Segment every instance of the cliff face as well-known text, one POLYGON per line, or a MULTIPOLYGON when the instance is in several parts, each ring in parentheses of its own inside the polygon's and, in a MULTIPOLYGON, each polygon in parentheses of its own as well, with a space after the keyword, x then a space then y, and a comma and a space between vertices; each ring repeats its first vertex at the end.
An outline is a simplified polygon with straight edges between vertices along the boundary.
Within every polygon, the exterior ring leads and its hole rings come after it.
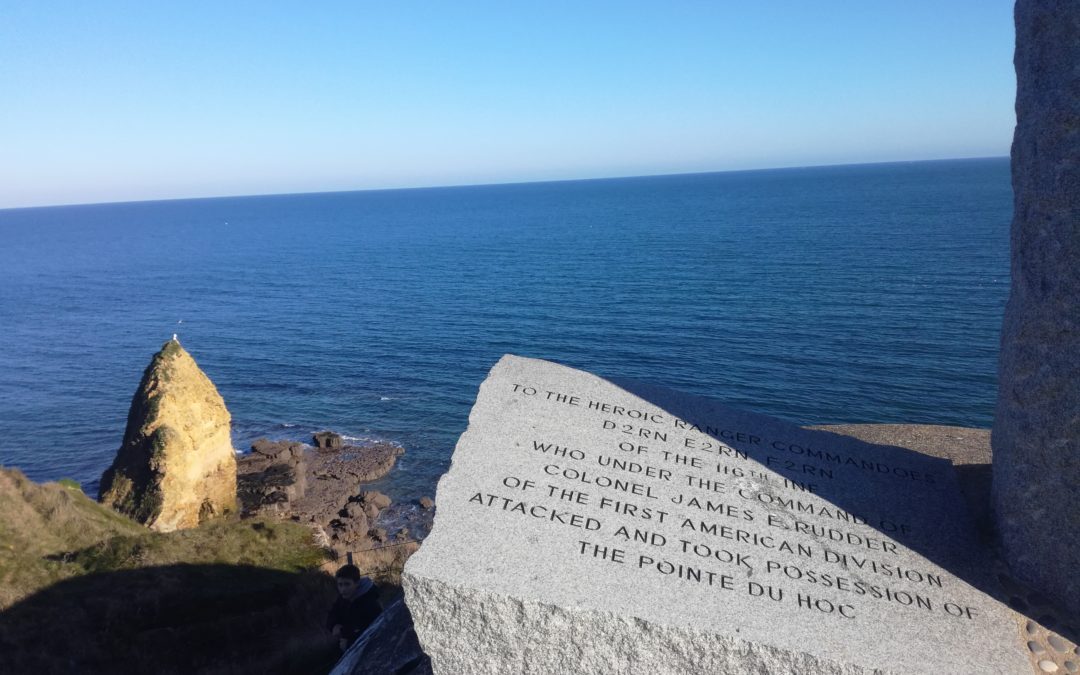
POLYGON ((193 527, 209 518, 236 511, 236 462, 230 436, 230 414, 214 385, 177 341, 171 339, 152 359, 133 398, 124 439, 113 464, 102 476, 100 501, 158 531, 168 531, 193 527))

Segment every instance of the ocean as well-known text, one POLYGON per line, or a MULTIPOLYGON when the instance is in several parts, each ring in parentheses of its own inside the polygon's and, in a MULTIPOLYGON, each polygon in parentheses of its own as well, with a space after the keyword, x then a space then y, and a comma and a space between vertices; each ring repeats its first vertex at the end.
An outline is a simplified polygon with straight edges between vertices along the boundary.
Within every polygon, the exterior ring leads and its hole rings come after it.
POLYGON ((400 500, 433 494, 486 371, 505 353, 548 359, 603 375, 647 380, 800 423, 906 422, 988 427, 992 420, 1000 323, 1009 284, 1009 225, 1013 201, 1007 157, 504 185, 185 200, 0 210, 0 464, 20 468, 36 481, 73 477, 92 495, 121 441, 130 399, 151 356, 174 332, 215 383, 232 413, 235 446, 245 450, 257 437, 306 440, 315 430, 332 429, 355 439, 397 441, 407 452, 379 488, 400 500))

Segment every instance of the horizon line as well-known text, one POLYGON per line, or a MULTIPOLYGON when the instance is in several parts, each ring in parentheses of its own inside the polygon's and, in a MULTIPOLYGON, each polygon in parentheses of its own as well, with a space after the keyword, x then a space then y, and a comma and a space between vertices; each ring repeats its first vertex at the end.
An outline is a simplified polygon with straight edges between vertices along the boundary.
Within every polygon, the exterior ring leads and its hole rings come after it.
POLYGON ((543 180, 505 181, 427 185, 418 185, 338 190, 318 190, 306 192, 282 192, 224 195, 174 197, 90 202, 69 202, 9 207, 0 207, 0 212, 37 209, 155 203, 160 202, 193 201, 204 200, 346 194, 364 192, 379 192, 526 185, 648 178, 763 172, 768 171, 904 164, 997 159, 1009 159, 1010 155, 990 155, 984 156, 903 160, 801 165, 785 165, 744 169, 729 169, 710 171, 680 171, 645 174, 602 176, 543 180))

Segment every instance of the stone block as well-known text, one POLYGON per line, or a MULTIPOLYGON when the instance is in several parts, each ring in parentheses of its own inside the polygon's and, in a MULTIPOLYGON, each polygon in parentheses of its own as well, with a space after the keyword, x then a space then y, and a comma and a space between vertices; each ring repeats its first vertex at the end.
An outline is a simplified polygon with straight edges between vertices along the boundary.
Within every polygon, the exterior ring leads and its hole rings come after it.
POLYGON ((949 462, 896 447, 873 445, 723 406, 715 401, 634 382, 614 382, 549 362, 505 356, 484 381, 448 472, 439 482, 433 531, 406 565, 403 582, 419 640, 437 673, 1030 673, 1015 617, 985 592, 994 586, 949 462))
POLYGON ((1004 552, 1014 576, 1036 587, 1080 616, 1080 452, 1080 68, 1080 4, 1072 0, 1018 0, 1015 10, 1016 27, 1017 121, 1012 151, 1012 164, 1015 210, 1012 231, 1011 289, 1003 323, 999 373, 999 393, 993 432, 993 492, 995 519, 1004 552))

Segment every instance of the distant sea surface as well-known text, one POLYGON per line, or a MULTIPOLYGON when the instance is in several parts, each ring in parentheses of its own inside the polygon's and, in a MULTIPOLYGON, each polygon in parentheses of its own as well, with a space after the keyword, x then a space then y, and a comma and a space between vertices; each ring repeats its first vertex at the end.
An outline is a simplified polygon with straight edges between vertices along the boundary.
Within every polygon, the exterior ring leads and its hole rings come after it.
POLYGON ((990 426, 995 395, 999 326, 1008 289, 1008 233, 1012 204, 1008 159, 1000 158, 490 186, 129 203, 0 211, 0 464, 19 467, 37 481, 74 477, 93 495, 122 438, 130 400, 150 357, 174 332, 216 384, 233 416, 235 446, 244 450, 258 437, 307 439, 313 430, 332 429, 357 439, 386 439, 402 444, 408 452, 381 487, 402 500, 433 493, 487 370, 505 353, 549 359, 599 374, 647 380, 801 423, 896 422, 990 426))

